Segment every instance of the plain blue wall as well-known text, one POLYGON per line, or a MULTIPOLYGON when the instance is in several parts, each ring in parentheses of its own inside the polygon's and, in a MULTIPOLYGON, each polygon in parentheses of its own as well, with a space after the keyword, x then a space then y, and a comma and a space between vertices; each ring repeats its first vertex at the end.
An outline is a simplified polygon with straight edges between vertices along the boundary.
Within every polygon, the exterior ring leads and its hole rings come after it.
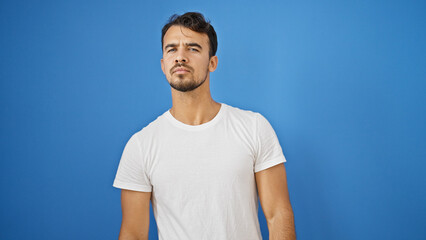
MULTIPOLYGON (((288 162, 286 164, 291 201, 294 209, 298 240, 321 239, 426 239, 426 106, 426 3, 422 1, 227 1, 118 1, 0 1, 0 80, 1 218, 0 239, 117 239, 121 221, 120 192, 112 184, 122 151, 129 137, 171 107, 170 88, 160 69, 161 48, 160 37, 161 28, 171 14, 189 11, 200 11, 211 20, 218 34, 219 69, 210 76, 213 99, 241 108, 260 112, 270 121, 277 134, 288 162)), ((157 231, 151 208, 150 238, 157 239, 157 231)), ((268 239, 268 230, 261 210, 259 214, 264 238, 268 239)))

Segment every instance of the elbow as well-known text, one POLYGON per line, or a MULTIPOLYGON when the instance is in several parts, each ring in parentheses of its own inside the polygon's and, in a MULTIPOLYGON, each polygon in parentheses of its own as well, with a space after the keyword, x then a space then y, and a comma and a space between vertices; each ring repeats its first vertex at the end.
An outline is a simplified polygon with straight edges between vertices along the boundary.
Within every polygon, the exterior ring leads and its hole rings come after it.
POLYGON ((276 210, 269 214, 268 215, 268 216, 265 215, 266 220, 268 225, 272 225, 277 222, 287 221, 291 220, 292 223, 294 220, 294 215, 293 211, 291 207, 286 207, 284 208, 276 209, 276 210))
POLYGON ((141 233, 133 232, 122 230, 121 229, 118 240, 148 240, 148 234, 146 233, 141 233))

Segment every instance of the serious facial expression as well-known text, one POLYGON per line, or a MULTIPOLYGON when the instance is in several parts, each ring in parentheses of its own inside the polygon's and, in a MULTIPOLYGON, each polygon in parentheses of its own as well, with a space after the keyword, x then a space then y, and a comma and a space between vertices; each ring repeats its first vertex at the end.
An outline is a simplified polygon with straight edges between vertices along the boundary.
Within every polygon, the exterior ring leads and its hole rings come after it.
POLYGON ((209 40, 207 34, 195 32, 185 27, 174 25, 169 28, 163 38, 163 57, 161 60, 161 67, 171 87, 182 92, 192 91, 202 85, 209 75, 209 71, 214 70, 210 65, 209 50, 209 40))

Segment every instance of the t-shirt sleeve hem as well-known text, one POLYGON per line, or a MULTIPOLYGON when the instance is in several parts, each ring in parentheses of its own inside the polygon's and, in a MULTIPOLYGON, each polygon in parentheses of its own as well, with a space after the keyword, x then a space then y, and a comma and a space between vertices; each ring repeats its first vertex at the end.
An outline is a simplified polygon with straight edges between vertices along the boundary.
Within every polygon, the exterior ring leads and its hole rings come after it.
POLYGON ((281 156, 271 160, 264 163, 259 164, 255 166, 255 170, 254 171, 255 173, 266 169, 281 163, 286 162, 286 160, 284 156, 283 155, 281 156))
POLYGON ((117 180, 115 180, 113 184, 113 187, 121 189, 131 190, 135 191, 146 192, 152 192, 152 187, 150 186, 140 185, 128 183, 121 182, 117 180))

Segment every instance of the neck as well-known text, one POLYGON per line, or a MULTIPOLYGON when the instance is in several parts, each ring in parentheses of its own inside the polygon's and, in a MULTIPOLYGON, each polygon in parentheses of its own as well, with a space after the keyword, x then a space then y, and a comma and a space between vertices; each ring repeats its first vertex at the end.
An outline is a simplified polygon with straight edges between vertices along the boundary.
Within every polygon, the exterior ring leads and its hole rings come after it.
POLYGON ((172 95, 172 101, 173 105, 170 111, 171 115, 176 119, 183 123, 190 125, 199 125, 208 122, 214 118, 219 111, 221 106, 218 102, 214 101, 211 96, 208 81, 207 79, 206 82, 196 89, 192 91, 188 92, 180 92, 172 88, 171 87, 172 95))

